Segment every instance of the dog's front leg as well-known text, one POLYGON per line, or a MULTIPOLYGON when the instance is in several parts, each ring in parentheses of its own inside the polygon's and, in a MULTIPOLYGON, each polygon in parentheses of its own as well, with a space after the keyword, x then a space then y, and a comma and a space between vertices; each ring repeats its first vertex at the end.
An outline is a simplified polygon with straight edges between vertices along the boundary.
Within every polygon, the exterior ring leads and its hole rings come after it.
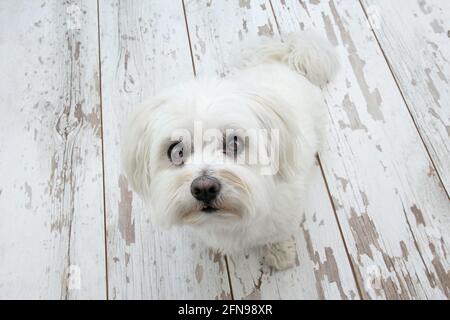
POLYGON ((294 267, 295 263, 296 255, 296 246, 294 238, 289 240, 281 241, 276 243, 268 244, 264 245, 264 260, 267 265, 279 271, 288 269, 294 267))

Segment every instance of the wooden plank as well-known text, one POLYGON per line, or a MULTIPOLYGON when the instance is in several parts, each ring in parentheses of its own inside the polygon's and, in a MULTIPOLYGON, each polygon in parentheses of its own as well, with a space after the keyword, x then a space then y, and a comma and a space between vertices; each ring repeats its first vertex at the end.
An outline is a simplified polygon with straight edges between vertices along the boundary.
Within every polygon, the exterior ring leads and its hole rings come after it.
MULTIPOLYGON (((312 183, 305 210, 305 218, 296 235, 298 256, 296 268, 283 272, 272 272, 262 264, 261 254, 257 250, 230 257, 229 266, 234 299, 247 299, 355 299, 359 297, 355 282, 324 183, 319 167, 317 165, 313 173, 312 183)), ((194 62, 198 75, 214 74, 222 76, 228 73, 238 59, 240 50, 259 36, 271 36, 277 32, 276 24, 268 1, 240 1, 238 6, 236 1, 185 1, 186 13, 192 44, 194 62)))
POLYGON ((2 2, 0 6, 0 71, 3 80, 0 89, 0 164, 0 299, 104 299, 106 295, 106 280, 104 254, 104 225, 101 134, 96 3, 91 1, 55 1, 41 2, 28 1, 2 2))
POLYGON ((448 195, 450 191, 450 109, 448 105, 450 101, 450 38, 448 21, 450 21, 450 1, 431 0, 412 2, 406 0, 394 1, 376 1, 366 0, 362 2, 372 24, 373 29, 391 66, 412 115, 430 154, 438 173, 442 180, 448 195))
POLYGON ((126 179, 120 169, 120 152, 119 147, 122 129, 127 115, 138 103, 156 93, 162 88, 193 77, 193 71, 182 3, 178 1, 163 2, 154 0, 142 2, 104 1, 100 3, 102 82, 102 90, 104 117, 105 161, 105 191, 107 216, 109 295, 110 299, 198 299, 231 298, 224 258, 208 250, 196 239, 183 230, 159 231, 151 223, 149 215, 145 210, 139 197, 130 190, 126 179))
POLYGON ((327 38, 336 48, 342 58, 342 72, 325 93, 332 125, 329 131, 327 147, 321 154, 322 164, 355 271, 364 298, 383 299, 433 298, 440 299, 450 298, 450 261, 449 253, 450 202, 435 172, 422 142, 380 49, 375 40, 361 6, 357 1, 331 1, 273 1, 273 7, 282 34, 303 29, 311 29, 327 38))

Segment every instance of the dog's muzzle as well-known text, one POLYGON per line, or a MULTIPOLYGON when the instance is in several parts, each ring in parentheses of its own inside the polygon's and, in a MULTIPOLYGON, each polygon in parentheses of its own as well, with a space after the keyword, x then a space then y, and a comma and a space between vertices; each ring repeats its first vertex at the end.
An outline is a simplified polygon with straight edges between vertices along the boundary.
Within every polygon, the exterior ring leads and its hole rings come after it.
POLYGON ((207 212, 205 213, 210 213, 216 210, 211 204, 217 197, 221 189, 220 181, 216 178, 207 175, 203 175, 194 179, 191 185, 190 191, 194 198, 204 203, 206 207, 202 211, 207 212))

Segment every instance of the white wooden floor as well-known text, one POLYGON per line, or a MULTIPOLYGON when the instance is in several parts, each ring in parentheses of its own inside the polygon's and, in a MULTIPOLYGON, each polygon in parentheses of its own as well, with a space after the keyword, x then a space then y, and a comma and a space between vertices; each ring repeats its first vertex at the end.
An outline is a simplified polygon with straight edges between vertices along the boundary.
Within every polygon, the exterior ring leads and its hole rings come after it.
POLYGON ((2 0, 0 8, 0 298, 105 299, 205 298, 210 299, 450 299, 450 1, 444 0, 201 0, 142 1, 92 0, 2 0), (234 59, 231 53, 255 36, 270 37, 303 29, 314 29, 336 47, 342 58, 342 70, 335 82, 323 89, 331 121, 326 148, 320 155, 303 222, 298 228, 297 240, 298 256, 296 269, 275 274, 262 265, 257 252, 225 257, 210 251, 184 231, 159 232, 151 224, 138 197, 130 190, 119 165, 119 138, 124 119, 136 103, 165 87, 203 73, 227 74, 234 59))

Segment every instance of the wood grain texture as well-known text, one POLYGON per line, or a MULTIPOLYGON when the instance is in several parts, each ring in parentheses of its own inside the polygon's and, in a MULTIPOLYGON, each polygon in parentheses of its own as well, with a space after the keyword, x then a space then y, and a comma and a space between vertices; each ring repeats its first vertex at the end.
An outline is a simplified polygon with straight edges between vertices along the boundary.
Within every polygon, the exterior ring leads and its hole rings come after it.
POLYGON ((405 0, 395 1, 374 1, 366 0, 362 2, 365 10, 370 18, 371 24, 403 93, 410 111, 415 121, 448 194, 450 193, 450 60, 450 1, 433 0, 409 1, 405 0))
POLYGON ((1 136, 0 145, 0 299, 28 298, 33 299, 102 299, 106 297, 104 249, 102 163, 97 26, 96 2, 88 1, 55 1, 30 1, 0 2, 0 71, 2 78, 0 89, 1 136))
POLYGON ((185 230, 159 231, 151 223, 149 213, 145 211, 139 197, 130 190, 127 181, 120 168, 120 151, 119 147, 122 128, 128 113, 142 100, 150 97, 163 88, 193 77, 193 71, 182 3, 178 1, 145 1, 140 2, 126 1, 100 1, 102 88, 104 120, 105 164, 105 192, 107 213, 109 297, 113 299, 226 299, 231 297, 225 262, 222 256, 206 249, 196 238, 190 236, 185 230))
POLYGON ((450 204, 404 102, 358 1, 273 1, 272 5, 282 34, 303 29, 311 29, 327 38, 341 56, 342 66, 340 76, 325 90, 332 125, 329 131, 327 149, 320 154, 324 171, 362 293, 364 298, 383 299, 419 299, 431 298, 444 299, 450 297, 450 269, 449 250, 450 204))
POLYGON ((450 2, 442 0, 321 0, 180 0, 174 1, 64 0, 0 2, 0 138, 0 299, 105 299, 143 299, 230 299, 303 299, 450 299, 450 205, 448 196, 450 185, 450 107, 450 43, 449 38, 450 2), (241 49, 261 37, 284 36, 289 32, 311 29, 328 40, 340 55, 342 64, 339 76, 323 89, 331 123, 326 146, 313 173, 303 220, 295 236, 297 243, 297 267, 284 272, 274 272, 263 266, 260 252, 256 250, 225 258, 208 249, 185 230, 159 231, 153 225, 138 196, 132 192, 120 168, 119 149, 122 127, 128 114, 137 104, 163 88, 193 77, 193 66, 199 75, 212 74, 225 77, 239 58, 241 49))
MULTIPOLYGON (((359 298, 358 292, 327 192, 319 167, 317 165, 313 173, 312 184, 307 199, 305 218, 299 228, 296 236, 298 256, 296 268, 283 272, 273 272, 263 265, 261 253, 257 250, 229 257, 229 267, 234 299, 355 299, 359 298)), ((277 32, 276 25, 269 2, 263 1, 193 1, 185 0, 186 14, 192 44, 194 63, 198 74, 202 76, 209 74, 223 76, 228 74, 239 58, 241 49, 251 42, 257 41, 258 37, 271 37, 277 32)))

